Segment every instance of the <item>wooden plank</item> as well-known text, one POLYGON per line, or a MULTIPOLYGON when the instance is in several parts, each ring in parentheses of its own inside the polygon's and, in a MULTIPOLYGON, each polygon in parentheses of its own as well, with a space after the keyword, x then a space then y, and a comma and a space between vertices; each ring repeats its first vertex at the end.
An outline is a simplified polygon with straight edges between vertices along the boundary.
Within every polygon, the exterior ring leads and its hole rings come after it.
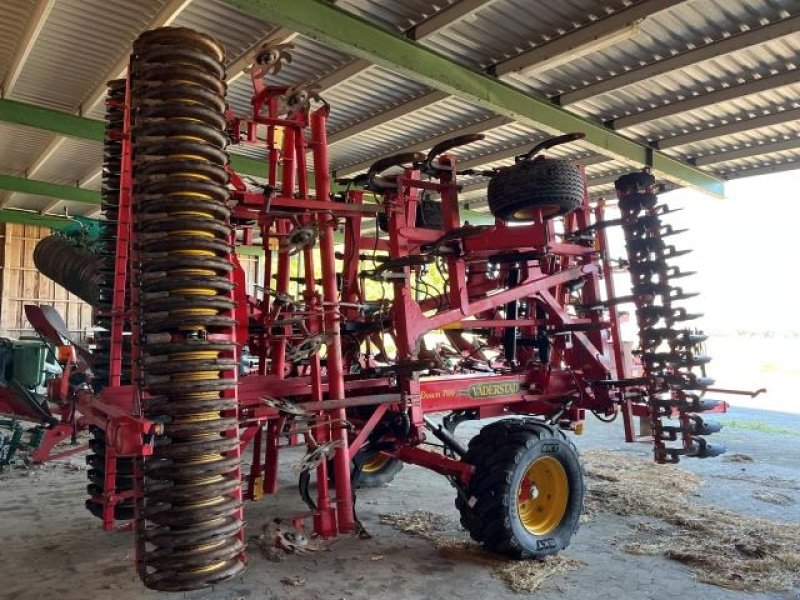
POLYGON ((39 240, 51 233, 47 228, 31 225, 5 224, 5 236, 0 245, 0 268, 2 268, 2 297, 0 303, 0 326, 6 335, 18 336, 33 333, 24 313, 24 304, 52 304, 64 318, 70 331, 79 333, 82 338, 91 324, 92 310, 90 306, 39 273, 33 262, 33 251, 39 240))

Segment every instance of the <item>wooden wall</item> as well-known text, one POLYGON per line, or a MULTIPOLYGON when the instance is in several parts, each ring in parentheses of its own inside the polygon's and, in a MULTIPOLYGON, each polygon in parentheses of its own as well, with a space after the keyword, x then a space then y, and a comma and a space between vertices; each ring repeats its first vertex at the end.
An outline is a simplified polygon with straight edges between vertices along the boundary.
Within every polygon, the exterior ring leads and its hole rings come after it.
POLYGON ((264 274, 263 267, 263 257, 243 255, 238 255, 238 260, 244 272, 247 286, 247 294, 251 295, 255 295, 255 290, 256 286, 262 286, 264 274))
MULTIPOLYGON (((38 241, 51 233, 48 228, 27 225, 0 223, 0 312, 0 336, 13 338, 34 334, 25 316, 23 308, 25 304, 46 304, 54 306, 65 320, 71 332, 82 338, 88 336, 92 317, 92 307, 36 271, 33 261, 33 249, 38 241)), ((263 257, 239 255, 239 259, 247 281, 247 294, 255 294, 255 285, 263 285, 263 257)))
POLYGON ((50 229, 42 227, 7 223, 0 225, 1 238, 0 245, 0 268, 2 272, 0 295, 0 336, 13 338, 34 333, 25 316, 24 304, 53 305, 64 319, 71 331, 81 337, 88 335, 91 326, 92 308, 87 304, 37 271, 33 262, 33 250, 37 242, 50 234, 50 229))

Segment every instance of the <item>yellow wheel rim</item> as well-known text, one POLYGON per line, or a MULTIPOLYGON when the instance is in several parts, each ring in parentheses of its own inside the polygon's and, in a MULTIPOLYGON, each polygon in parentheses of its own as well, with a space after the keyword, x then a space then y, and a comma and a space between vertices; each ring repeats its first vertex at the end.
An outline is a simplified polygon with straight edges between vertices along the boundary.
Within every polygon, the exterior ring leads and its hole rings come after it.
POLYGON ((392 457, 378 452, 373 455, 362 464, 361 471, 363 473, 374 473, 379 471, 387 465, 392 459, 392 457))
POLYGON ((520 519, 526 530, 533 535, 546 535, 555 530, 562 520, 566 511, 569 497, 569 486, 566 471, 560 462, 553 457, 545 456, 537 459, 532 462, 525 473, 520 483, 517 495, 517 506, 520 519))

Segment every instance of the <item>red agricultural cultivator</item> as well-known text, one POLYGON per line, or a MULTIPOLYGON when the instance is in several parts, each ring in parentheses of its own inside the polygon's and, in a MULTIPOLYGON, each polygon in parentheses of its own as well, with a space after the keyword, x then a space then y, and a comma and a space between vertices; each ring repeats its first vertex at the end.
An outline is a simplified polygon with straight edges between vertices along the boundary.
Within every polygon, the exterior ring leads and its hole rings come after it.
MULTIPOLYGON (((331 193, 325 126, 330 107, 310 88, 270 86, 265 82, 286 57, 286 47, 265 48, 254 58, 252 115, 235 119, 226 108, 222 49, 212 38, 186 29, 165 28, 144 33, 135 43, 127 79, 109 83, 103 195, 104 225, 88 298, 96 298, 98 332, 92 350, 69 344, 63 326, 33 308, 34 325, 61 350, 62 375, 50 384, 48 401, 63 430, 91 429, 88 508, 110 529, 116 519, 134 521, 137 568, 146 586, 169 591, 200 588, 236 575, 245 565, 243 503, 277 492, 279 457, 288 445, 307 451, 295 472, 317 536, 358 531, 353 489, 390 480, 404 462, 426 467, 449 478, 464 528, 487 549, 516 558, 540 557, 566 548, 578 527, 585 487, 578 454, 564 431, 582 432, 587 411, 606 421, 621 413, 632 441, 634 416, 649 422, 657 462, 676 462, 680 456, 708 457, 723 451, 704 439, 720 427, 698 415, 722 404, 705 398, 703 335, 686 326, 695 316, 676 305, 689 296, 674 281, 687 275, 669 262, 682 253, 668 243, 667 208, 658 202, 654 177, 642 171, 617 180, 620 218, 606 219, 603 204, 590 204, 582 166, 544 155, 552 146, 581 139, 578 133, 544 141, 508 168, 476 174, 490 177, 488 199, 494 225, 463 224, 458 201, 460 173, 451 150, 481 136, 456 137, 425 154, 405 154, 377 162, 363 177, 337 183, 344 191, 331 193), (265 145, 268 158, 261 183, 236 174, 228 163, 228 144, 265 145), (263 250, 264 289, 250 296, 235 251, 242 245, 263 250), (640 337, 639 351, 625 352, 616 305, 635 303, 640 337), (622 227, 629 256, 618 262, 609 257, 606 234, 609 227, 622 227), (464 447, 454 435, 460 422, 496 418, 464 447), (617 296, 612 273, 628 267, 633 292, 617 296)), ((66 287, 86 286, 88 270, 55 274, 66 287)))

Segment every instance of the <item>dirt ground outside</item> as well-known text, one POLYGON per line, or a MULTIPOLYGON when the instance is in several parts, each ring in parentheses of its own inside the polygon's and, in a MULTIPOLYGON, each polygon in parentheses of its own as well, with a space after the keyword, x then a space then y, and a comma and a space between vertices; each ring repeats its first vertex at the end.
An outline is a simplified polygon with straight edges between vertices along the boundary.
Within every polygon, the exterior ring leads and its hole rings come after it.
MULTIPOLYGON (((638 506, 640 490, 602 488, 615 478, 613 460, 634 461, 649 473, 649 445, 623 443, 621 426, 593 422, 577 443, 587 457, 589 481, 601 496, 589 499, 589 512, 572 544, 539 582, 540 567, 527 573, 521 589, 513 582, 519 580, 519 563, 499 562, 467 544, 468 535, 459 528, 452 487, 441 476, 408 465, 390 486, 359 493, 357 510, 372 539, 344 537, 300 556, 262 552, 254 539, 249 552, 249 568, 243 576, 216 588, 169 597, 224 600, 257 599, 417 599, 558 597, 563 599, 636 600, 677 597, 734 600, 747 598, 784 600, 800 598, 800 589, 785 581, 771 591, 738 590, 705 583, 703 573, 691 560, 669 555, 669 548, 652 548, 654 541, 673 539, 681 525, 629 510, 628 502, 638 506), (411 535, 397 528, 388 515, 412 515, 424 510, 437 523, 433 535, 411 535), (597 451, 610 451, 611 464, 597 470, 597 451)), ((131 532, 105 533, 83 507, 86 482, 82 455, 69 460, 33 469, 12 469, 0 474, 0 598, 7 600, 112 598, 118 600, 165 597, 144 589, 134 574, 131 532)), ((800 526, 800 416, 735 408, 720 419, 734 424, 719 435, 731 451, 725 458, 681 462, 690 475, 666 475, 666 480, 696 478, 696 483, 661 496, 676 516, 685 504, 701 508, 686 509, 687 518, 713 519, 715 509, 784 523, 790 533, 800 526)), ((280 495, 247 506, 248 537, 255 537, 274 517, 286 517, 304 510, 291 477, 292 458, 287 455, 280 495)), ((474 434, 480 425, 467 423, 458 431, 465 440, 474 434)), ((738 556, 749 549, 732 538, 728 549, 738 556)))

